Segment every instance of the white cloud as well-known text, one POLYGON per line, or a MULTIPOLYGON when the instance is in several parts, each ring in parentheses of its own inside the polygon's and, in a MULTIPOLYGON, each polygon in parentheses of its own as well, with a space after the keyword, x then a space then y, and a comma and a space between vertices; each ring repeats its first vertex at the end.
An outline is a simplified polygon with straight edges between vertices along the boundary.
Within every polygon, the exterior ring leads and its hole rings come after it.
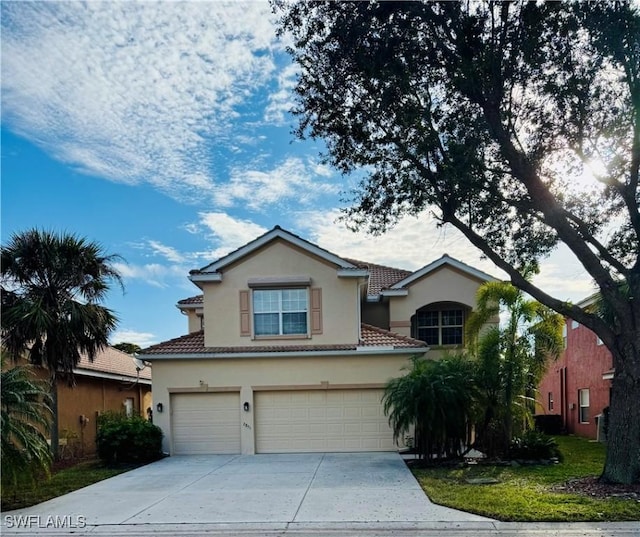
POLYGON ((593 280, 565 245, 562 245, 547 259, 540 263, 540 273, 533 278, 533 283, 558 299, 571 301, 575 303, 589 296, 595 292, 593 280))
POLYGON ((276 124, 285 124, 287 115, 294 106, 295 102, 293 90, 296 84, 297 78, 296 78, 299 71, 297 64, 291 63, 280 72, 278 76, 278 90, 269 96, 269 103, 265 110, 264 117, 265 121, 276 124))
MULTIPOLYGON (((415 217, 405 217, 392 229, 381 236, 372 236, 363 232, 354 233, 338 222, 339 211, 335 210, 328 212, 305 212, 298 215, 298 225, 305 237, 338 255, 410 270, 415 270, 435 260, 445 253, 463 262, 498 278, 508 279, 507 275, 486 259, 482 259, 479 250, 472 246, 460 232, 451 227, 437 228, 435 220, 427 212, 415 217)), ((579 301, 594 292, 592 280, 565 245, 561 245, 549 258, 541 261, 541 271, 532 282, 552 296, 564 300, 579 301)))
POLYGON ((212 158, 206 141, 213 137, 222 144, 228 135, 230 122, 237 117, 237 108, 261 88, 267 87, 275 75, 275 55, 280 53, 282 45, 276 41, 273 20, 268 2, 3 2, 2 7, 2 88, 3 122, 62 161, 86 173, 132 184, 144 181, 180 199, 193 199, 213 191, 215 178, 211 176, 212 158))
POLYGON ((188 272, 184 267, 176 265, 169 266, 156 263, 151 263, 142 265, 119 263, 114 263, 113 266, 120 274, 124 280, 140 280, 149 285, 160 288, 167 288, 176 284, 177 281, 185 280, 188 272))
POLYGON ((158 241, 154 240, 149 240, 148 244, 151 248, 154 254, 160 255, 165 258, 169 261, 176 263, 184 263, 186 259, 185 255, 180 253, 175 248, 163 244, 158 241))
POLYGON ((337 185, 319 179, 320 175, 327 178, 328 174, 327 168, 314 163, 306 163, 300 158, 290 157, 275 168, 268 171, 261 171, 244 168, 236 168, 231 171, 230 182, 215 188, 214 201, 221 207, 231 207, 241 203, 252 210, 260 210, 287 199, 294 199, 296 204, 305 205, 309 204, 323 194, 334 194, 338 192, 337 185))
POLYGON ((207 262, 211 262, 227 254, 253 240, 267 231, 267 229, 248 220, 237 219, 225 213, 217 212, 204 212, 199 214, 201 224, 210 230, 209 238, 213 241, 214 249, 210 252, 199 255, 207 256, 207 262))
POLYGON ((122 329, 113 333, 111 337, 111 342, 115 344, 123 342, 136 344, 144 348, 149 346, 157 342, 158 338, 155 334, 147 332, 141 332, 129 329, 122 329))
POLYGON ((327 212, 305 212, 299 214, 298 226, 304 230, 304 235, 317 244, 341 256, 412 270, 416 270, 440 257, 445 253, 478 269, 499 277, 503 273, 489 261, 481 258, 480 251, 471 246, 460 232, 449 226, 437 228, 435 219, 426 212, 417 217, 406 216, 392 229, 380 236, 373 236, 363 232, 353 233, 345 225, 337 220, 340 215, 338 210, 327 212))

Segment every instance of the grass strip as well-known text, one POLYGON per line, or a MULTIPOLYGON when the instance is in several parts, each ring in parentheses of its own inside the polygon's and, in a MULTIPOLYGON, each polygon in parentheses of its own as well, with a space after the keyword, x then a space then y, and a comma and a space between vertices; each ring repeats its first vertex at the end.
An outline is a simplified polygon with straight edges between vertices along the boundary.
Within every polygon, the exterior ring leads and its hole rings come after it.
POLYGON ((136 467, 131 465, 126 466, 108 467, 98 461, 86 461, 70 467, 54 471, 49 479, 43 478, 35 483, 21 483, 16 486, 3 485, 1 493, 1 508, 3 512, 28 507, 79 489, 130 470, 136 467))
POLYGON ((461 468, 433 468, 412 470, 420 485, 433 502, 442 505, 504 521, 551 521, 558 522, 601 521, 640 521, 640 502, 635 499, 608 498, 600 499, 583 495, 564 493, 556 490, 569 480, 600 474, 604 465, 605 449, 603 445, 579 437, 556 437, 565 459, 562 463, 546 466, 490 466, 480 465, 461 468), (498 483, 488 484, 468 484, 467 479, 496 479, 498 483))

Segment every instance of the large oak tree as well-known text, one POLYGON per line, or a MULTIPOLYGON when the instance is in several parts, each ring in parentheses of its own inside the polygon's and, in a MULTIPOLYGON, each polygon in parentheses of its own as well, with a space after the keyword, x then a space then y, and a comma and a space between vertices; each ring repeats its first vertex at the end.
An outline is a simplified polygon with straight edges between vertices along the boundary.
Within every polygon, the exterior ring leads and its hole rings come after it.
POLYGON ((615 373, 612 385, 610 436, 603 479, 616 482, 640 481, 640 256, 638 250, 640 231, 638 180, 640 161, 640 15, 633 3, 445 2, 275 2, 273 7, 280 16, 280 31, 292 38, 291 54, 301 69, 296 87, 299 135, 326 140, 328 161, 346 174, 356 171, 365 175, 345 215, 352 225, 381 233, 403 215, 432 210, 443 224, 453 224, 485 255, 508 274, 512 283, 545 305, 580 322, 598 334, 613 354, 615 373), (611 316, 606 318, 550 295, 524 277, 533 265, 563 242, 592 277, 611 316), (576 187, 575 179, 587 165, 593 168, 600 184, 589 192, 576 187))

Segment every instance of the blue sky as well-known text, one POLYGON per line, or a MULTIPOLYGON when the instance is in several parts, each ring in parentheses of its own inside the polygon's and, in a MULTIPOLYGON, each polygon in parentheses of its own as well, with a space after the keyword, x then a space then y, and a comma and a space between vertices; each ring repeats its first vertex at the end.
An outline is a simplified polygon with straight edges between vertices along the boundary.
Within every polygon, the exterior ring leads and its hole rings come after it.
MULTIPOLYGON (((4 244, 12 233, 35 227, 75 233, 100 242, 107 252, 120 254, 126 262, 119 264, 127 291, 112 290, 107 303, 121 318, 112 342, 129 341, 145 345, 185 334, 186 320, 175 307, 177 300, 199 293, 187 277, 189 269, 202 267, 278 224, 340 255, 415 270, 446 253, 498 277, 502 275, 453 229, 437 229, 429 214, 406 218, 381 238, 352 233, 336 220, 355 179, 343 177, 320 162, 321 142, 295 140, 291 132, 296 120, 289 114, 296 71, 275 33, 273 18, 267 2, 143 2, 22 2, 2 1, 2 197, 1 236, 4 244)), ((591 285, 582 268, 562 249, 545 262, 537 283, 560 298, 576 301, 591 293, 591 285)))

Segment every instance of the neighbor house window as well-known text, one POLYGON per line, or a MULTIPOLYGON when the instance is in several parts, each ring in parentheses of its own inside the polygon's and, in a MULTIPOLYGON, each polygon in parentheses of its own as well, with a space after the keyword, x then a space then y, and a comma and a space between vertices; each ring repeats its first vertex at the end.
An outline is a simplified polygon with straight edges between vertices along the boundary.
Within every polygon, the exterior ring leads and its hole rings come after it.
POLYGON ((579 423, 589 423, 589 389, 579 389, 579 423))
POLYGON ((125 413, 127 417, 132 417, 133 413, 134 403, 134 399, 132 398, 126 398, 123 403, 125 408, 125 413))
POLYGON ((553 392, 548 392, 548 410, 551 411, 554 409, 554 405, 553 392))
POLYGON ((306 335, 308 331, 307 323, 308 301, 308 293, 307 288, 301 289, 270 289, 253 291, 253 304, 254 332, 256 336, 279 335, 306 335))
POLYGON ((438 346, 441 345, 461 345, 463 342, 463 323, 464 317, 462 309, 447 309, 445 310, 436 310, 418 311, 416 315, 416 337, 430 345, 438 346))

